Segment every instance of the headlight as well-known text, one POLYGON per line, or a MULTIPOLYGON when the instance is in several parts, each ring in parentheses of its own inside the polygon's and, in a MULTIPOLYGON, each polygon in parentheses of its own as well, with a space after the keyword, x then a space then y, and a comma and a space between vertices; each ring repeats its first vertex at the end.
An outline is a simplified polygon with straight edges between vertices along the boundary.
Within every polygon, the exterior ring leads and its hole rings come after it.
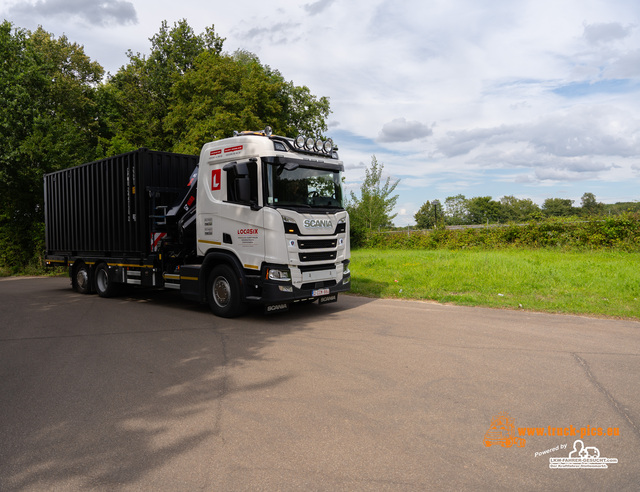
POLYGON ((328 139, 328 140, 324 142, 323 147, 324 152, 327 153, 331 153, 331 152, 333 149, 333 143, 331 139, 328 139))
POLYGON ((289 269, 268 268, 266 278, 270 280, 283 281, 291 281, 291 275, 289 269))

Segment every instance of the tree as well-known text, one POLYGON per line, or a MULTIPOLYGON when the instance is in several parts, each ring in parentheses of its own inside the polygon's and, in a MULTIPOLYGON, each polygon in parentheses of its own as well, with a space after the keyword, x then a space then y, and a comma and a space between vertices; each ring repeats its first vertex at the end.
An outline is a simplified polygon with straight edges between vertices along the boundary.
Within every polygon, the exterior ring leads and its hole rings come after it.
POLYGON ((469 223, 467 204, 467 200, 465 196, 459 193, 458 195, 445 198, 445 219, 447 224, 452 225, 460 225, 469 223))
POLYGON ((636 213, 640 212, 640 202, 636 201, 634 202, 618 202, 614 204, 605 204, 603 212, 609 215, 619 215, 627 212, 636 213))
POLYGON ((445 219, 447 224, 452 225, 460 225, 469 223, 469 219, 467 205, 467 200, 464 195, 458 193, 458 195, 445 198, 445 219))
MULTIPOLYGON (((262 65, 255 55, 243 51, 228 55, 200 54, 193 68, 176 83, 172 92, 172 109, 165 119, 165 128, 171 133, 173 140, 172 151, 193 152, 201 147, 203 143, 216 137, 220 138, 232 136, 234 130, 261 129, 268 125, 273 128, 274 133, 292 137, 298 135, 298 129, 285 113, 287 107, 291 106, 290 92, 294 86, 284 80, 280 73, 262 65)), ((324 119, 329 111, 315 106, 315 99, 309 94, 306 105, 314 115, 303 125, 301 116, 300 125, 309 129, 318 123, 314 117, 320 117, 320 131, 324 126, 324 119)))
POLYGON ((376 230, 382 227, 392 227, 392 221, 398 214, 391 214, 399 195, 392 195, 400 181, 387 177, 383 185, 382 178, 384 164, 378 162, 373 154, 370 168, 365 170, 365 178, 360 189, 360 198, 352 191, 350 195, 351 198, 347 208, 349 212, 352 226, 352 230, 376 230))
POLYGON ((178 22, 170 29, 166 21, 162 22, 159 32, 151 38, 151 51, 148 56, 128 52, 129 63, 112 76, 102 89, 101 99, 104 119, 108 133, 104 135, 104 144, 107 149, 105 154, 112 154, 114 150, 131 150, 143 146, 158 150, 170 151, 173 144, 173 137, 170 130, 165 129, 165 120, 171 109, 172 90, 175 83, 193 69, 197 57, 203 53, 209 53, 215 56, 221 53, 224 39, 215 34, 214 26, 207 27, 204 33, 196 35, 185 19, 178 22))
POLYGON ((247 50, 239 50, 232 54, 222 53, 224 39, 215 34, 213 25, 197 36, 183 19, 170 29, 164 20, 158 34, 151 38, 151 53, 147 56, 128 52, 129 62, 101 88, 99 96, 105 154, 118 153, 143 146, 158 150, 197 153, 204 143, 215 138, 231 137, 235 130, 258 130, 270 125, 277 134, 293 137, 301 133, 318 137, 327 129, 325 121, 330 112, 328 98, 313 96, 308 88, 286 81, 278 71, 261 64, 257 56, 247 50))
POLYGON ((529 221, 541 215, 539 206, 530 199, 519 199, 513 196, 503 196, 500 201, 504 218, 511 221, 529 221))
POLYGON ((432 202, 426 201, 414 216, 418 228, 423 229, 430 229, 443 223, 444 223, 444 213, 440 203, 437 199, 432 202))
POLYGON ((542 206, 542 211, 546 217, 567 217, 571 216, 575 214, 575 210, 573 206, 574 201, 569 199, 551 198, 547 198, 544 202, 542 206))
POLYGON ((590 216, 599 215, 603 213, 605 208, 603 203, 598 203, 594 194, 592 193, 584 193, 581 200, 581 211, 582 215, 590 216))
POLYGON ((43 232, 43 174, 92 160, 97 153, 98 133, 96 91, 104 72, 101 66, 87 57, 82 47, 62 36, 57 39, 39 27, 35 32, 12 28, 12 24, 6 21, 0 24, 0 124, 2 139, 0 150, 0 263, 12 266, 27 264, 42 246, 43 232))
POLYGON ((304 86, 295 86, 291 81, 285 83, 284 90, 285 99, 282 108, 282 119, 285 123, 282 130, 282 134, 286 136, 294 137, 298 135, 317 136, 322 136, 327 129, 325 121, 330 113, 330 103, 327 97, 317 97, 312 95, 308 87, 304 86))
POLYGON ((481 224, 489 222, 498 222, 505 219, 502 208, 501 203, 493 200, 489 195, 484 197, 475 197, 467 201, 467 207, 471 223, 476 224, 481 224))

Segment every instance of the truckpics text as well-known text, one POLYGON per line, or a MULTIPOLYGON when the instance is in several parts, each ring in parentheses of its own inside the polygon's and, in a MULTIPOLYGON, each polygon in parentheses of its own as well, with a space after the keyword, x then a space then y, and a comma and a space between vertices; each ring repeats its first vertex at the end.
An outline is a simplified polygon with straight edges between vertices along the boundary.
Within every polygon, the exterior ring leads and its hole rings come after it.
POLYGON ((286 310, 292 302, 317 299, 319 303, 338 301, 338 293, 350 289, 350 269, 349 217, 343 206, 342 181, 343 165, 332 142, 301 137, 294 139, 273 135, 269 126, 264 131, 237 133, 232 137, 204 144, 199 157, 143 149, 44 175, 45 199, 46 265, 67 265, 73 289, 84 294, 96 293, 103 298, 113 296, 122 283, 148 287, 176 289, 187 299, 209 304, 214 314, 224 317, 239 316, 250 303, 265 305, 265 312, 286 310))

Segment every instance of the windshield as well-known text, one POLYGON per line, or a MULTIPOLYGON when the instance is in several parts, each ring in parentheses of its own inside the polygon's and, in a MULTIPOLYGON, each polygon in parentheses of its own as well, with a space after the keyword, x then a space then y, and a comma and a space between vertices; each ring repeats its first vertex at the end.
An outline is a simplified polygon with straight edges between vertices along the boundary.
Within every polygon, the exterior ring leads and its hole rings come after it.
POLYGON ((306 167, 291 163, 267 164, 267 194, 266 201, 268 205, 275 206, 313 208, 342 208, 342 191, 339 171, 306 167))

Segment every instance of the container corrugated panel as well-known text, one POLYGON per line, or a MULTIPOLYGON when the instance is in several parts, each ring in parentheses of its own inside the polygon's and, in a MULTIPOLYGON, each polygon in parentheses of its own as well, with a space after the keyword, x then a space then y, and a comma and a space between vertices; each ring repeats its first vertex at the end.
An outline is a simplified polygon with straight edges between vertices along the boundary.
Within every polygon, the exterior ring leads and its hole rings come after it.
POLYGON ((178 197, 176 190, 184 188, 198 161, 196 156, 139 149, 135 151, 48 174, 44 176, 46 247, 48 254, 119 256, 147 256, 151 251, 151 237, 152 229, 150 216, 155 214, 154 206, 172 206, 178 197))

